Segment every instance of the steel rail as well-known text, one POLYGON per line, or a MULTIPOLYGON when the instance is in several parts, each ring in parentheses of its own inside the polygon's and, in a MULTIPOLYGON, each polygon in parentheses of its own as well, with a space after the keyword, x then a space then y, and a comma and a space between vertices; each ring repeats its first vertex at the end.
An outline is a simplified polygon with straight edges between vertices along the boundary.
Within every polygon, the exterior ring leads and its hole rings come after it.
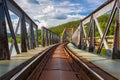
MULTIPOLYGON (((26 70, 30 68, 30 66, 32 66, 39 59, 43 57, 43 55, 45 55, 48 51, 51 50, 51 48, 55 47, 56 45, 47 49, 44 51, 33 60, 29 64, 19 71, 18 73, 15 74, 14 76, 12 76, 10 80, 17 80, 19 78, 19 76, 21 76, 26 70)), ((58 45, 58 44, 57 44, 58 45)))
MULTIPOLYGON (((75 61, 75 59, 79 62, 78 65, 80 63, 81 64, 89 71, 94 75, 95 79, 103 80, 105 79, 103 78, 99 75, 99 74, 94 71, 89 67, 82 61, 79 59, 79 57, 72 53, 70 49, 68 49, 65 45, 65 49, 69 54, 70 55, 72 56, 75 61)), ((90 78, 94 79, 93 77, 90 78)))

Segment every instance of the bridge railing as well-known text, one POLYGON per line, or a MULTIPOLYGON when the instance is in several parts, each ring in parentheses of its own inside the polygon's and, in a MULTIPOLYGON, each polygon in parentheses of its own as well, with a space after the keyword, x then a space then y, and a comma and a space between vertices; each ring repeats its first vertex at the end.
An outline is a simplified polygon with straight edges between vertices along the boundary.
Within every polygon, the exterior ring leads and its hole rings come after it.
POLYGON ((101 50, 104 46, 105 48, 108 56, 114 58, 112 59, 120 58, 120 6, 119 8, 120 4, 120 0, 107 0, 106 2, 99 7, 93 12, 82 20, 80 22, 78 27, 74 33, 72 37, 72 41, 74 45, 75 44, 78 48, 86 50, 85 49, 87 48, 89 52, 95 52, 95 50, 97 54, 100 54, 101 52, 101 50), (106 39, 106 35, 107 36, 112 23, 114 18, 115 18, 116 15, 116 23, 113 40, 114 40, 113 43, 113 49, 111 50, 108 45, 108 43, 106 39), (101 26, 98 20, 99 17, 105 14, 109 14, 110 15, 107 21, 106 20, 107 25, 105 25, 105 29, 106 30, 102 31, 101 26), (96 27, 100 35, 100 41, 98 45, 99 46, 96 46, 96 42, 95 29, 96 31, 95 27, 96 27), (86 32, 86 24, 89 24, 89 27, 88 32, 86 32))
POLYGON ((55 33, 48 29, 44 27, 42 27, 41 30, 41 34, 42 42, 42 46, 45 46, 43 47, 47 46, 61 42, 60 41, 60 36, 59 36, 55 33))
POLYGON ((15 46, 15 49, 17 53, 18 54, 22 52, 27 52, 27 50, 33 49, 38 46, 38 27, 34 22, 20 7, 12 0, 0 0, 0 60, 10 59, 12 50, 13 50, 13 46, 15 46), (15 14, 19 19, 17 23, 17 25, 16 29, 14 29, 15 27, 13 26, 14 24, 11 17, 11 13, 15 14), (8 37, 7 28, 8 26, 11 34, 12 40, 11 46, 9 48, 8 41, 8 37), (21 46, 21 50, 18 46, 18 43, 16 37, 19 31, 19 27, 20 28, 21 38, 20 36, 21 40, 20 39, 21 46), (28 23, 28 27, 27 29, 27 25, 28 23))

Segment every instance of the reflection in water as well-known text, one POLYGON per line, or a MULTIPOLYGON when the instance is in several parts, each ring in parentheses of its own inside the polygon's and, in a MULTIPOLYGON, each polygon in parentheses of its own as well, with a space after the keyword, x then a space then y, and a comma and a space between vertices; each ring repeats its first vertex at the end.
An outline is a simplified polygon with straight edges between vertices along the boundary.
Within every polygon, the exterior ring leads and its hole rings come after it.
MULTIPOLYGON (((17 55, 17 53, 14 46, 13 45, 13 49, 11 53, 11 56, 13 56, 17 55)), ((19 49, 21 52, 20 44, 18 44, 19 49)), ((10 50, 11 43, 9 43, 9 48, 10 50)))

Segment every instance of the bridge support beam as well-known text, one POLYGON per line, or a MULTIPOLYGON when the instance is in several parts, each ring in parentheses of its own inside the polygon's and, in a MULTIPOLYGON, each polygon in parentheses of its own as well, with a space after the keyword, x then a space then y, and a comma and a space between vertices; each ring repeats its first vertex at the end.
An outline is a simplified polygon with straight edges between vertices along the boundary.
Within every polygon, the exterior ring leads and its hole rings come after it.
POLYGON ((38 40, 38 27, 36 27, 36 47, 39 47, 38 40))
MULTIPOLYGON (((80 26, 79 24, 78 34, 77 39, 78 39, 77 44, 78 42, 77 48, 80 49, 81 49, 81 31, 80 26)), ((62 39, 63 41, 63 38, 62 39)))
POLYGON ((10 54, 8 44, 7 32, 5 18, 5 14, 4 5, 2 1, 4 0, 0 0, 0 60, 9 60, 10 58, 10 54))
POLYGON ((29 39, 27 32, 27 28, 25 26, 26 31, 25 29, 26 38, 26 42, 27 44, 28 50, 30 50, 30 46, 29 39))
POLYGON ((48 45, 50 45, 50 31, 48 31, 48 41, 49 39, 48 45))
POLYGON ((85 36, 83 30, 82 22, 81 21, 80 26, 79 31, 80 29, 79 33, 80 32, 79 36, 79 40, 77 41, 79 41, 78 48, 81 49, 86 49, 86 43, 84 42, 85 36))
POLYGON ((52 37, 52 32, 48 32, 50 33, 50 46, 52 43, 52 38, 51 35, 52 37))
POLYGON ((31 21, 30 32, 30 48, 33 49, 35 48, 35 39, 34 34, 33 25, 31 21))
POLYGON ((53 44, 53 34, 52 32, 51 39, 51 44, 53 44))
POLYGON ((49 43, 48 34, 48 30, 46 30, 46 46, 50 45, 47 43, 49 43))
POLYGON ((113 53, 112 58, 115 59, 120 59, 120 6, 119 8, 120 4, 120 0, 118 0, 117 5, 117 15, 116 26, 115 33, 114 37, 115 35, 114 40, 113 53))
POLYGON ((45 42, 44 33, 44 27, 42 27, 41 29, 41 33, 42 43, 43 48, 45 46, 45 42))
POLYGON ((90 27, 89 35, 90 37, 89 48, 89 52, 93 52, 95 47, 95 23, 93 17, 94 16, 91 16, 90 27))
POLYGON ((21 24, 21 52, 27 52, 27 47, 26 36, 27 38, 26 31, 26 26, 24 14, 22 18, 21 21, 22 19, 21 24))

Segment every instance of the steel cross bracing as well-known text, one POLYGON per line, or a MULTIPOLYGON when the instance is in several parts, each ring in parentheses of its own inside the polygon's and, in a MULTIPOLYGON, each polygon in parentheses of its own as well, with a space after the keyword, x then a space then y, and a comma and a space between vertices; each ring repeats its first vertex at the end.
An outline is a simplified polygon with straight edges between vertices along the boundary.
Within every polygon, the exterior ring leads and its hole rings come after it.
POLYGON ((41 34, 42 42, 42 46, 48 46, 52 44, 55 44, 60 42, 60 36, 59 36, 53 32, 48 29, 44 27, 42 27, 41 30, 41 34))
POLYGON ((106 2, 99 7, 93 12, 82 20, 81 20, 79 25, 78 26, 78 27, 74 33, 72 37, 72 42, 79 48, 81 48, 83 45, 82 46, 83 42, 85 47, 86 46, 87 47, 89 52, 95 52, 99 54, 101 53, 101 50, 103 47, 104 46, 108 54, 108 56, 114 59, 116 59, 120 58, 120 6, 119 8, 120 4, 120 0, 107 0, 106 2), (114 38, 113 49, 111 50, 108 45, 108 43, 106 39, 106 37, 108 33, 110 26, 111 28, 111 23, 113 22, 113 18, 116 16, 117 17, 116 21, 116 25, 114 33, 114 38), (107 22, 107 25, 105 25, 105 29, 104 33, 101 29, 100 25, 98 21, 98 17, 99 17, 107 13, 108 12, 110 11, 111 12, 107 22), (97 43, 96 44, 95 29, 95 25, 96 27, 97 28, 100 35, 100 39, 101 38, 99 45, 98 43, 97 51, 95 48, 97 43), (88 32, 86 32, 85 27, 86 27, 85 25, 87 24, 90 23, 88 32))
POLYGON ((35 49, 33 48, 38 47, 38 27, 33 21, 19 6, 12 0, 0 0, 0 60, 4 60, 8 59, 8 61, 11 57, 11 53, 13 49, 13 46, 15 46, 15 49, 17 53, 18 54, 22 52, 27 52, 27 50, 31 49, 35 49), (18 24, 17 23, 17 27, 14 32, 14 28, 13 25, 10 15, 10 11, 12 12, 19 17, 18 24), (20 27, 21 35, 20 33, 21 37, 21 52, 18 46, 18 44, 16 38, 19 27, 20 27), (12 39, 12 43, 10 47, 10 49, 8 45, 7 29, 7 24, 10 30, 12 39), (28 29, 29 32, 27 32, 27 28, 26 23, 30 24, 29 25, 29 29, 28 27, 29 31, 28 29), (30 39, 29 37, 30 35, 30 39))

